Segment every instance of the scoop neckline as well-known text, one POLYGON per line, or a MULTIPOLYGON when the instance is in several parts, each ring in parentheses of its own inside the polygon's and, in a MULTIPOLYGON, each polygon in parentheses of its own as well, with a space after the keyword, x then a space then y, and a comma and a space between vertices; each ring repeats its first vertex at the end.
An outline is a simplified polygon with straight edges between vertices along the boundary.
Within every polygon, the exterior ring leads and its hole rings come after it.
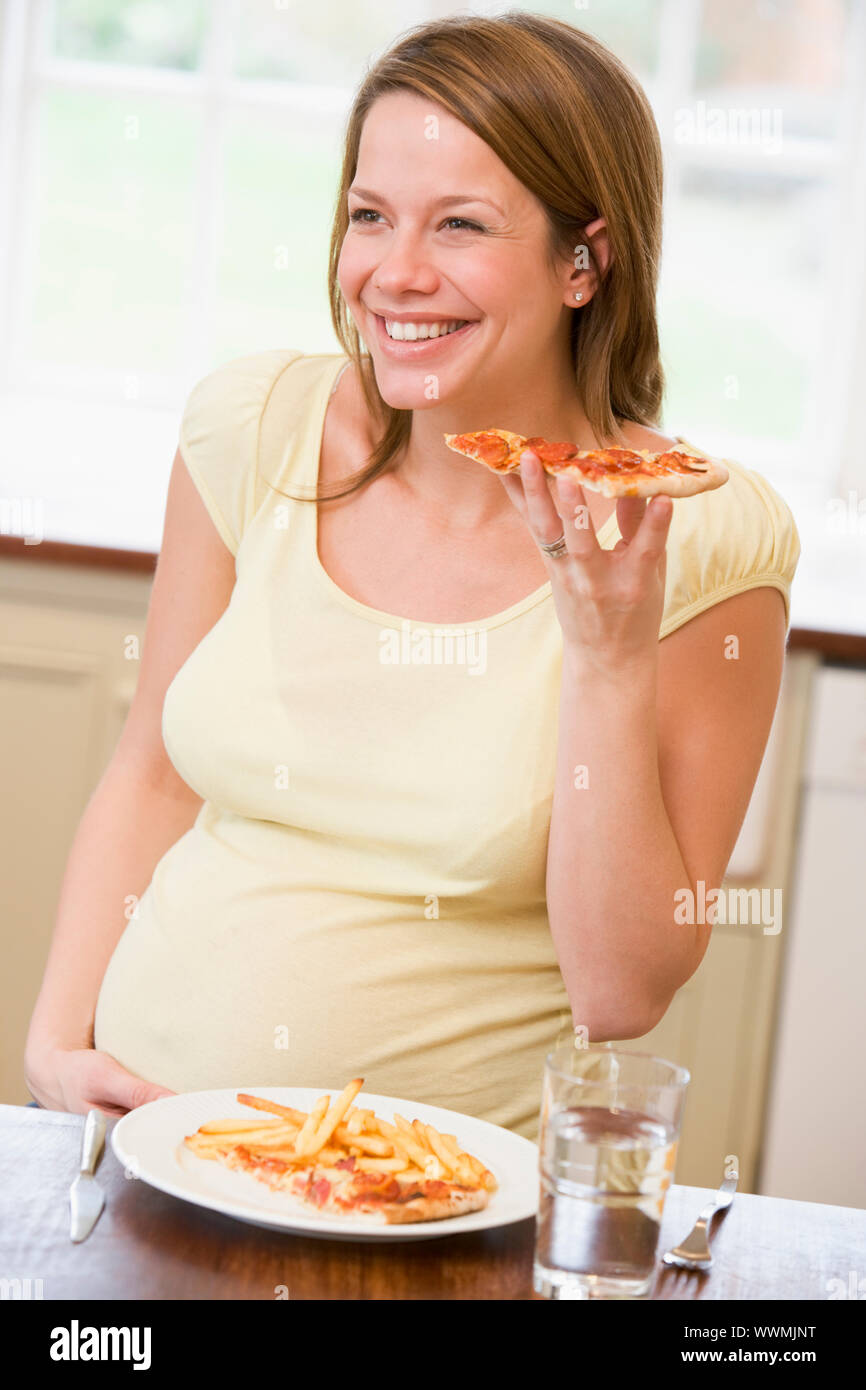
MULTIPOLYGON (((334 581, 321 562, 318 550, 318 504, 312 503, 311 508, 313 514, 311 530, 312 540, 312 564, 321 584, 341 604, 358 615, 381 626, 408 625, 414 628, 435 629, 486 630, 510 622, 552 596, 552 586, 549 580, 527 596, 497 613, 481 619, 456 621, 426 620, 396 614, 367 605, 348 594, 334 581)), ((352 360, 346 355, 335 355, 334 370, 323 374, 321 393, 316 405, 313 462, 308 480, 313 488, 318 485, 325 420, 331 395, 340 372, 352 360)), ((605 543, 618 527, 615 509, 597 532, 599 544, 606 548, 605 543)), ((676 441, 697 452, 694 447, 678 436, 672 436, 676 441)))

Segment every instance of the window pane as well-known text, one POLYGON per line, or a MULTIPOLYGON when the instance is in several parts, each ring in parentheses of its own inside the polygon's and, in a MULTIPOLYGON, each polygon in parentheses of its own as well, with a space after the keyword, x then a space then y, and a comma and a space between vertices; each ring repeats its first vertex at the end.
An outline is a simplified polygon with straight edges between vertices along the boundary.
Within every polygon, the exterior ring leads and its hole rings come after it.
POLYGON ((283 346, 311 351, 339 351, 330 324, 327 297, 327 269, 331 219, 338 183, 342 152, 342 120, 335 117, 315 118, 270 107, 233 111, 226 132, 224 174, 225 180, 216 290, 214 360, 269 346, 283 346))
POLYGON ((89 61, 193 69, 197 66, 207 21, 207 0, 55 0, 52 45, 55 56, 89 61))
POLYGON ((786 442, 796 442, 802 434, 812 375, 820 345, 824 306, 822 221, 830 214, 828 186, 821 180, 770 180, 766 174, 693 172, 684 172, 683 194, 674 219, 665 229, 660 311, 663 359, 668 377, 665 418, 682 433, 696 432, 694 442, 702 443, 701 432, 786 442))
POLYGON ((359 5, 356 0, 330 0, 321 4, 310 4, 308 0, 244 0, 237 13, 237 41, 236 75, 250 78, 283 80, 354 88, 362 77, 365 64, 389 47, 401 32, 426 19, 429 11, 423 0, 378 0, 374 6, 359 5))
POLYGON ((39 359, 167 372, 184 366, 183 299, 195 249, 195 195, 201 117, 189 107, 166 96, 122 96, 61 88, 48 91, 39 105, 34 222, 37 232, 32 300, 25 312, 25 352, 39 359))
POLYGON ((696 61, 695 94, 720 107, 776 107, 781 109, 784 133, 797 138, 830 138, 836 133, 843 76, 846 31, 851 0, 758 0, 704 0, 700 41, 696 61))

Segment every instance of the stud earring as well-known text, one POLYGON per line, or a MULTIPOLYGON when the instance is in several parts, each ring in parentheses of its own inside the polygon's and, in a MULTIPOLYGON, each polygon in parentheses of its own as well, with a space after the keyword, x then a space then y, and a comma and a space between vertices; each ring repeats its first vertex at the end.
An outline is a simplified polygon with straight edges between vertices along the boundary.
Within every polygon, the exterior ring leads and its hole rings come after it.
POLYGON ((575 292, 573 297, 577 300, 582 300, 583 296, 582 292, 575 292))

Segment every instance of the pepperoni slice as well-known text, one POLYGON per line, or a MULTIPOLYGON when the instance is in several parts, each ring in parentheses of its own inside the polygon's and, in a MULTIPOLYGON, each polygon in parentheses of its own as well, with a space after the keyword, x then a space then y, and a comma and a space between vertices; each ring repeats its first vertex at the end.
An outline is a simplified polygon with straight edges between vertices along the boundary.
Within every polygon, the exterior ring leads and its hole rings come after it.
POLYGON ((466 452, 479 461, 492 468, 496 468, 506 463, 509 457, 509 448, 507 442, 498 435, 486 431, 482 431, 471 435, 457 436, 453 445, 460 451, 466 452))
POLYGON ((578 455, 579 451, 575 445, 565 442, 549 442, 541 437, 531 437, 526 440, 524 448, 533 450, 544 464, 561 465, 574 458, 578 455))
POLYGON ((605 450, 594 451, 594 457, 601 465, 605 471, 627 471, 644 466, 645 461, 641 455, 630 449, 615 447, 605 450))

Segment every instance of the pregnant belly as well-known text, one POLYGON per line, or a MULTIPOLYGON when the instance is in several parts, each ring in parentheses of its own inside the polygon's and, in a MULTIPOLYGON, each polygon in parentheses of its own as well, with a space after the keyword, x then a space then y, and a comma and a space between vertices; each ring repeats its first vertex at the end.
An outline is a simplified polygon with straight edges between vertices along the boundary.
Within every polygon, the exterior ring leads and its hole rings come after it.
POLYGON ((452 902, 437 920, 426 918, 423 903, 322 891, 225 893, 199 879, 192 893, 155 876, 109 963, 97 1004, 93 1042, 134 1073, 176 1091, 281 1085, 315 1086, 333 1092, 354 1076, 364 1076, 365 1090, 419 1100, 474 1114, 534 1136, 544 1053, 568 1015, 567 1000, 544 921, 482 922, 452 902))

